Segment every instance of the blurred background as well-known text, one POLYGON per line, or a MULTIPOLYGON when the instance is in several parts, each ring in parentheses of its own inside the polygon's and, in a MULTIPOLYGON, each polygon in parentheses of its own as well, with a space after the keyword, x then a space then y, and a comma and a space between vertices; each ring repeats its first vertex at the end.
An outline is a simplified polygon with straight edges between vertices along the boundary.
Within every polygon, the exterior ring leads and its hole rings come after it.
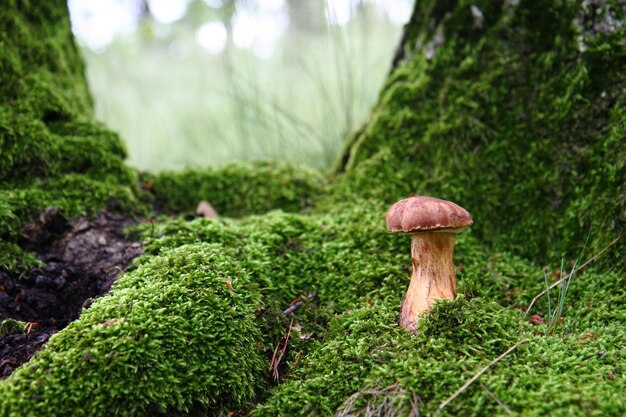
POLYGON ((366 120, 387 74, 404 25, 410 17, 414 0, 68 0, 72 26, 86 62, 88 79, 95 101, 97 117, 122 135, 127 144, 130 164, 146 172, 195 166, 216 166, 232 160, 259 159, 281 159, 322 169, 331 167, 340 152, 347 136, 366 120))

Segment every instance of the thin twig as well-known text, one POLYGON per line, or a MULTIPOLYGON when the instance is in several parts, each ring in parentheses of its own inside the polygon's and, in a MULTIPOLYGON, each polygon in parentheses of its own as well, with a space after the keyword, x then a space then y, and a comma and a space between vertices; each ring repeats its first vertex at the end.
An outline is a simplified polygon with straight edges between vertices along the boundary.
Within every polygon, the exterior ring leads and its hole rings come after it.
POLYGON ((288 314, 293 313, 299 309, 304 303, 305 302, 301 299, 299 300, 294 302, 286 309, 282 312, 283 315, 287 315, 288 314))
POLYGON ((578 268, 576 269, 573 268, 571 272, 566 276, 560 279, 551 285, 536 296, 533 299, 529 305, 525 313, 525 317, 527 316, 534 304, 539 298, 564 281, 572 278, 573 274, 581 270, 587 266, 594 261, 602 254, 621 239, 622 235, 620 235, 608 245, 597 253, 591 258, 578 268))
POLYGON ((305 295, 299 296, 291 302, 290 306, 282 312, 283 315, 287 315, 296 311, 303 305, 305 301, 311 300, 317 296, 317 292, 315 291, 311 291, 305 295))
POLYGON ((481 381, 480 383, 479 383, 481 387, 490 398, 492 399, 507 412, 507 414, 512 415, 513 415, 512 411, 487 388, 481 381))
POLYGON ((334 417, 352 417, 356 416, 371 417, 388 417, 402 415, 409 417, 420 417, 418 406, 422 401, 420 397, 412 390, 404 390, 400 385, 398 381, 393 384, 383 388, 377 388, 379 383, 375 383, 374 388, 365 388, 352 394, 342 405, 334 417), (359 401, 365 404, 358 407, 354 405, 359 401))
POLYGON ((274 350, 272 358, 269 367, 270 372, 274 367, 275 362, 277 353, 280 346, 280 340, 279 340, 274 350))
POLYGON ((420 417, 419 409, 417 404, 421 401, 420 400, 416 393, 414 391, 412 394, 412 399, 411 403, 412 415, 409 417, 420 417))
POLYGON ((284 343, 279 355, 274 364, 273 375, 276 382, 280 381, 279 380, 279 371, 278 369, 287 348, 293 323, 294 317, 295 316, 292 316, 284 343))
POLYGON ((522 344, 531 340, 529 339, 523 339, 515 344, 505 352, 498 357, 478 372, 458 389, 448 398, 439 405, 437 413, 438 413, 460 394, 476 380, 482 375, 492 366, 503 358, 522 344))

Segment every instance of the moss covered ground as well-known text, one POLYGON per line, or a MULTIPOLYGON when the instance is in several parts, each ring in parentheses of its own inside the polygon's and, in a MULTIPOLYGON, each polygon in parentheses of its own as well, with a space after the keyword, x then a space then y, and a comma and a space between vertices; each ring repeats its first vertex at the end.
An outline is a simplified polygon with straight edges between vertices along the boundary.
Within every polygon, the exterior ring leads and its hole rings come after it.
MULTIPOLYGON (((558 307, 558 288, 533 306, 534 324, 523 313, 535 296, 552 283, 578 259, 578 266, 620 236, 624 229, 625 167, 626 12, 620 2, 506 2, 420 1, 406 31, 402 58, 391 75, 370 120, 349 142, 338 173, 326 177, 295 167, 260 164, 141 177, 147 192, 137 186, 137 174, 123 165, 119 139, 92 121, 87 95, 63 4, 12 6, 1 24, 19 27, 24 38, 2 38, 9 83, 0 84, 3 96, 25 101, 18 89, 42 82, 51 93, 26 100, 22 112, 2 104, 2 226, 3 245, 19 248, 19 227, 45 205, 58 205, 72 215, 99 209, 112 197, 122 209, 142 213, 153 203, 169 212, 189 213, 204 193, 225 216, 215 220, 168 218, 140 228, 145 244, 144 255, 116 282, 110 294, 95 301, 78 320, 54 336, 41 352, 0 384, 0 416, 75 415, 224 415, 239 409, 259 416, 336 415, 408 415, 416 406, 422 415, 435 415, 440 404, 474 374, 516 343, 523 342, 441 411, 442 415, 506 415, 506 408, 523 415, 626 415, 626 342, 625 239, 620 239, 593 263, 573 276, 560 318, 549 324, 549 312, 558 307), (459 236, 455 257, 460 291, 456 301, 439 303, 414 335, 397 327, 398 311, 410 275, 409 237, 386 232, 383 215, 390 203, 416 192, 454 200, 473 213, 476 225, 459 236), (277 385, 267 372, 275 347, 292 320, 281 313, 296 296, 317 291, 293 316, 291 337, 277 385), (53 133, 37 111, 65 94, 72 94, 67 117, 53 133), (50 40, 61 60, 30 49, 31 35, 50 40), (42 147, 41 161, 23 160, 21 146, 42 147), (27 63, 38 71, 37 81, 23 81, 27 63), (84 161, 113 160, 108 170, 84 161), (72 149, 72 160, 56 146, 72 149)), ((15 268, 21 258, 14 253, 5 262, 3 268, 15 268)))
POLYGON ((172 214, 193 215, 199 201, 209 199, 211 204, 221 216, 240 217, 245 215, 264 213, 274 209, 279 209, 289 212, 298 212, 310 210, 317 199, 323 194, 326 181, 320 172, 291 164, 266 161, 228 163, 220 168, 203 168, 187 169, 182 171, 166 172, 155 175, 143 174, 144 187, 149 187, 155 205, 162 211, 172 214))

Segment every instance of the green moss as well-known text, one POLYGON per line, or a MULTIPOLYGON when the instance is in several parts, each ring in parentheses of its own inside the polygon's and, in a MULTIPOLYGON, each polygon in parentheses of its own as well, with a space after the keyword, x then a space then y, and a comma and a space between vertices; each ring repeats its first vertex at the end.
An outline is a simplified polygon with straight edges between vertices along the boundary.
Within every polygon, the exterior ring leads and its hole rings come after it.
MULTIPOLYGON (((187 214, 204 198, 228 218, 192 220, 168 219, 141 227, 146 253, 118 280, 110 294, 98 300, 33 359, 0 384, 0 415, 153 415, 157 413, 223 415, 234 409, 253 409, 255 415, 299 415, 366 414, 363 410, 419 407, 421 415, 435 415, 438 405, 474 374, 519 340, 528 339, 447 406, 441 414, 474 416, 504 414, 487 389, 512 410, 525 415, 624 415, 625 354, 624 238, 594 263, 572 277, 561 318, 554 326, 532 325, 522 313, 545 286, 561 276, 554 273, 576 257, 583 262, 623 232, 625 221, 625 47, 624 9, 614 0, 599 5, 570 1, 546 4, 480 1, 419 1, 404 38, 404 58, 389 78, 371 119, 349 142, 338 173, 327 182, 315 173, 287 165, 258 163, 144 176, 157 205, 170 212, 187 214), (438 303, 415 335, 397 327, 398 312, 410 275, 409 236, 387 233, 383 215, 390 203, 412 193, 432 194, 459 202, 475 216, 475 226, 459 235, 455 253, 460 294, 455 301, 438 303), (290 321, 281 313, 295 297, 315 291, 317 295, 297 310, 279 385, 274 387, 267 371, 274 348, 290 321)), ((12 2, 3 27, 17 36, 0 38, 9 47, 1 62, 10 82, 0 84, 0 93, 10 99, 0 107, 0 147, 4 163, 0 171, 0 231, 3 265, 12 269, 22 255, 16 242, 22 224, 45 206, 60 205, 68 217, 101 207, 114 197, 125 211, 140 206, 134 173, 122 164, 123 150, 117 137, 95 124, 66 17, 59 6, 18 7, 12 2), (44 50, 30 42, 36 36, 47 39, 44 50)), ((546 320, 558 301, 555 292, 538 300, 531 312, 546 320)))
POLYGON ((20 321, 11 319, 4 319, 0 324, 0 336, 24 333, 28 323, 20 321))
POLYGON ((267 364, 263 354, 263 338, 256 314, 263 309, 257 284, 236 259, 222 254, 223 248, 216 244, 201 244, 193 246, 182 246, 163 256, 155 257, 121 279, 109 296, 99 299, 66 329, 52 337, 44 350, 0 385, 3 400, 0 404, 0 415, 151 415, 169 410, 184 412, 193 407, 225 407, 251 400, 262 381, 267 364), (227 278, 232 284, 232 291, 226 283, 227 278))
POLYGON ((125 210, 140 211, 142 206, 136 184, 136 174, 124 164, 125 152, 120 137, 93 120, 92 105, 83 73, 83 65, 72 37, 65 2, 48 2, 36 5, 26 2, 10 1, 4 5, 0 25, 0 44, 2 48, 0 59, 0 178, 0 245, 5 249, 0 256, 0 268, 12 270, 23 268, 33 264, 33 255, 24 256, 19 246, 21 225, 29 222, 48 206, 60 207, 66 217, 71 217, 94 212, 113 202, 125 210))
POLYGON ((448 385, 460 377, 452 374, 464 370, 516 340, 515 321, 510 312, 494 304, 475 299, 469 302, 460 297, 453 303, 441 303, 422 326, 423 331, 416 336, 397 326, 397 311, 384 306, 369 306, 346 313, 331 322, 330 329, 319 346, 300 363, 292 378, 279 387, 265 405, 257 409, 258 415, 331 415, 339 409, 344 400, 364 386, 375 386, 383 388, 401 380, 410 378, 413 386, 407 383, 402 385, 417 392, 422 402, 427 403, 437 396, 438 389, 448 385), (301 395, 301 402, 294 401, 296 395, 301 395))
POLYGON ((487 372, 483 377, 443 410, 442 415, 488 415, 503 414, 503 410, 479 387, 481 382, 512 410, 527 415, 622 415, 626 409, 621 397, 624 387, 621 377, 625 371, 623 349, 614 343, 616 337, 623 337, 623 332, 614 325, 606 329, 606 333, 584 344, 577 343, 576 337, 558 337, 534 336, 531 328, 519 321, 519 314, 482 299, 468 301, 461 297, 454 302, 438 304, 423 324, 420 334, 413 335, 396 327, 397 313, 384 306, 367 307, 348 312, 332 321, 329 332, 298 365, 291 378, 274 390, 267 403, 256 409, 254 415, 266 416, 285 415, 294 416, 346 414, 351 415, 394 415, 392 407, 408 409, 413 401, 422 415, 435 415, 440 404, 477 372, 518 341, 529 339, 487 372))
MULTIPOLYGON (((144 228, 147 254, 158 256, 180 246, 216 242, 229 248, 240 264, 257 276, 262 292, 278 311, 299 294, 315 290, 319 296, 297 313, 296 321, 302 329, 300 334, 313 332, 319 336, 300 341, 296 332, 290 341, 284 383, 267 393, 268 397, 254 412, 261 415, 329 415, 346 408, 349 397, 359 391, 379 390, 400 382, 398 405, 409 405, 414 393, 421 399, 420 410, 428 415, 433 413, 441 402, 478 370, 519 340, 529 337, 531 341, 480 380, 512 409, 534 415, 580 413, 619 415, 624 409, 619 395, 623 389, 624 355, 620 343, 626 335, 619 323, 625 312, 626 293, 614 289, 623 287, 623 275, 615 272, 586 272, 575 275, 570 286, 563 320, 549 336, 547 326, 530 326, 519 310, 544 288, 542 268, 509 253, 499 252, 479 242, 471 232, 460 234, 455 255, 456 263, 463 266, 458 275, 460 296, 454 303, 441 303, 422 324, 421 331, 416 337, 397 327, 398 312, 409 278, 409 237, 385 232, 383 210, 371 202, 361 201, 351 209, 324 215, 306 216, 276 212, 240 220, 174 222, 144 228)), ((450 415, 491 415, 501 410, 481 389, 473 388, 447 408, 450 415)), ((532 312, 545 318, 548 312, 547 297, 538 300, 532 312)), ((549 272, 559 269, 560 260, 555 258, 549 267, 549 272)), ((381 394, 372 406, 391 399, 381 394)), ((275 334, 265 341, 270 346, 278 340, 275 334)))
POLYGON ((23 249, 18 245, 8 242, 0 242, 0 268, 11 271, 26 270, 37 266, 41 266, 42 262, 37 259, 35 255, 23 249))
POLYGON ((243 215, 263 213, 275 209, 297 212, 310 208, 314 200, 319 198, 323 191, 325 181, 317 171, 284 163, 266 162, 239 162, 225 165, 219 168, 190 169, 179 172, 165 172, 154 176, 146 175, 144 182, 149 183, 157 205, 169 212, 178 213, 193 213, 201 199, 210 202, 220 215, 239 217, 243 215))
MULTIPOLYGON (((553 3, 549 8, 532 1, 522 1, 516 6, 509 2, 426 2, 419 2, 405 41, 405 59, 390 77, 371 118, 346 154, 346 173, 331 201, 332 205, 350 195, 364 195, 391 203, 412 193, 434 195, 459 202, 475 216, 475 231, 482 239, 544 263, 550 256, 577 256, 589 234, 588 255, 599 251, 623 233, 626 222, 625 109, 626 77, 623 70, 626 59, 624 21, 626 13, 615 1, 592 5, 571 1, 553 3), (478 26, 471 10, 478 7, 484 17, 478 26)), ((604 265, 624 268, 626 239, 622 239, 600 261, 604 265)))
MULTIPOLYGON (((4 406, 36 411, 41 406, 67 413, 69 407, 56 402, 69 396, 75 401, 71 406, 77 409, 94 397, 98 406, 89 409, 90 415, 104 415, 112 409, 123 416, 121 396, 132 401, 131 415, 148 413, 157 409, 180 413, 192 407, 208 406, 220 410, 251 407, 255 394, 267 399, 257 413, 291 415, 330 414, 355 392, 375 385, 381 388, 401 380, 404 393, 416 392, 430 411, 470 375, 522 337, 537 337, 537 348, 524 356, 515 372, 495 373, 485 383, 495 391, 510 375, 523 374, 520 387, 503 395, 519 409, 525 386, 540 384, 541 378, 550 378, 549 395, 557 396, 555 380, 572 361, 560 353, 564 346, 579 359, 577 340, 587 332, 607 335, 590 341, 595 348, 610 349, 615 361, 609 365, 570 375, 572 392, 580 391, 585 378, 597 378, 611 366, 621 371, 619 340, 626 335, 615 321, 624 314, 625 294, 613 291, 624 281, 620 274, 583 273, 572 282, 563 322, 551 336, 542 336, 546 326, 528 327, 516 306, 527 304, 543 287, 541 268, 510 254, 496 252, 467 233, 460 234, 455 259, 463 268, 459 275, 461 297, 453 303, 441 303, 424 323, 417 337, 397 327, 398 309, 409 279, 409 236, 386 233, 381 208, 363 201, 352 209, 325 215, 304 215, 275 212, 238 220, 178 220, 142 227, 147 249, 134 270, 118 280, 112 293, 87 310, 79 320, 58 335, 40 355, 0 385, 4 406), (286 358, 285 382, 272 390, 267 372, 273 348, 285 330, 287 319, 279 314, 298 295, 316 290, 319 295, 296 313, 301 333, 314 333, 313 339, 300 340, 295 330, 286 358), (126 332, 113 335, 102 331, 102 323, 112 319, 134 324, 126 332), (104 363, 115 345, 124 359, 114 371, 104 363), (144 345, 130 336, 139 332, 156 341, 149 355, 144 345), (521 366, 542 351, 542 372, 521 366), (42 390, 34 387, 53 362, 54 370, 42 390), (177 381, 164 392, 148 380, 177 381), (102 359, 86 368, 83 354, 102 355, 102 359), (95 395, 80 388, 97 385, 103 379, 109 381, 95 395), (212 355, 221 367, 206 361, 206 355, 212 355), (33 394, 42 401, 25 405, 33 394), (87 346, 103 346, 103 350, 90 351, 87 346), (199 378, 196 369, 207 377, 211 380, 199 378), (244 380, 222 376, 236 374, 244 380), (540 339, 551 340, 547 348, 540 339), (105 393, 105 386, 115 394, 105 393)), ((476 391, 450 408, 451 412, 484 415, 498 410, 480 391, 476 391)), ((605 410, 619 410, 618 393, 621 385, 597 380, 605 410)), ((584 392, 580 401, 570 400, 566 406, 578 410, 601 406, 591 392, 584 392)), ((543 298, 532 311, 545 316, 548 308, 543 298)), ((560 410, 561 404, 551 403, 552 410, 560 410)))

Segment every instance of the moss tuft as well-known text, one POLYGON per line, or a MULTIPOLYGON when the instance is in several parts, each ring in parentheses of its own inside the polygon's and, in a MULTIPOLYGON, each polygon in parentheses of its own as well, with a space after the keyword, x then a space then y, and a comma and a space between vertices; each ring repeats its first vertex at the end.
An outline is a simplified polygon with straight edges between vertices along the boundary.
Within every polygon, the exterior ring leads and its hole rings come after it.
POLYGON ((0 322, 0 336, 19 334, 24 333, 26 328, 27 323, 9 318, 10 319, 5 319, 0 322))
POLYGON ((216 244, 202 244, 193 246, 182 246, 163 256, 154 257, 131 273, 121 278, 110 295, 98 300, 66 329, 52 337, 44 350, 0 385, 3 400, 0 404, 0 415, 148 415, 169 411, 184 412, 193 407, 225 407, 251 400, 262 382, 267 363, 263 355, 263 335, 256 316, 263 308, 257 284, 236 260, 222 254, 223 248, 216 244), (233 290, 225 283, 230 280, 233 290))

